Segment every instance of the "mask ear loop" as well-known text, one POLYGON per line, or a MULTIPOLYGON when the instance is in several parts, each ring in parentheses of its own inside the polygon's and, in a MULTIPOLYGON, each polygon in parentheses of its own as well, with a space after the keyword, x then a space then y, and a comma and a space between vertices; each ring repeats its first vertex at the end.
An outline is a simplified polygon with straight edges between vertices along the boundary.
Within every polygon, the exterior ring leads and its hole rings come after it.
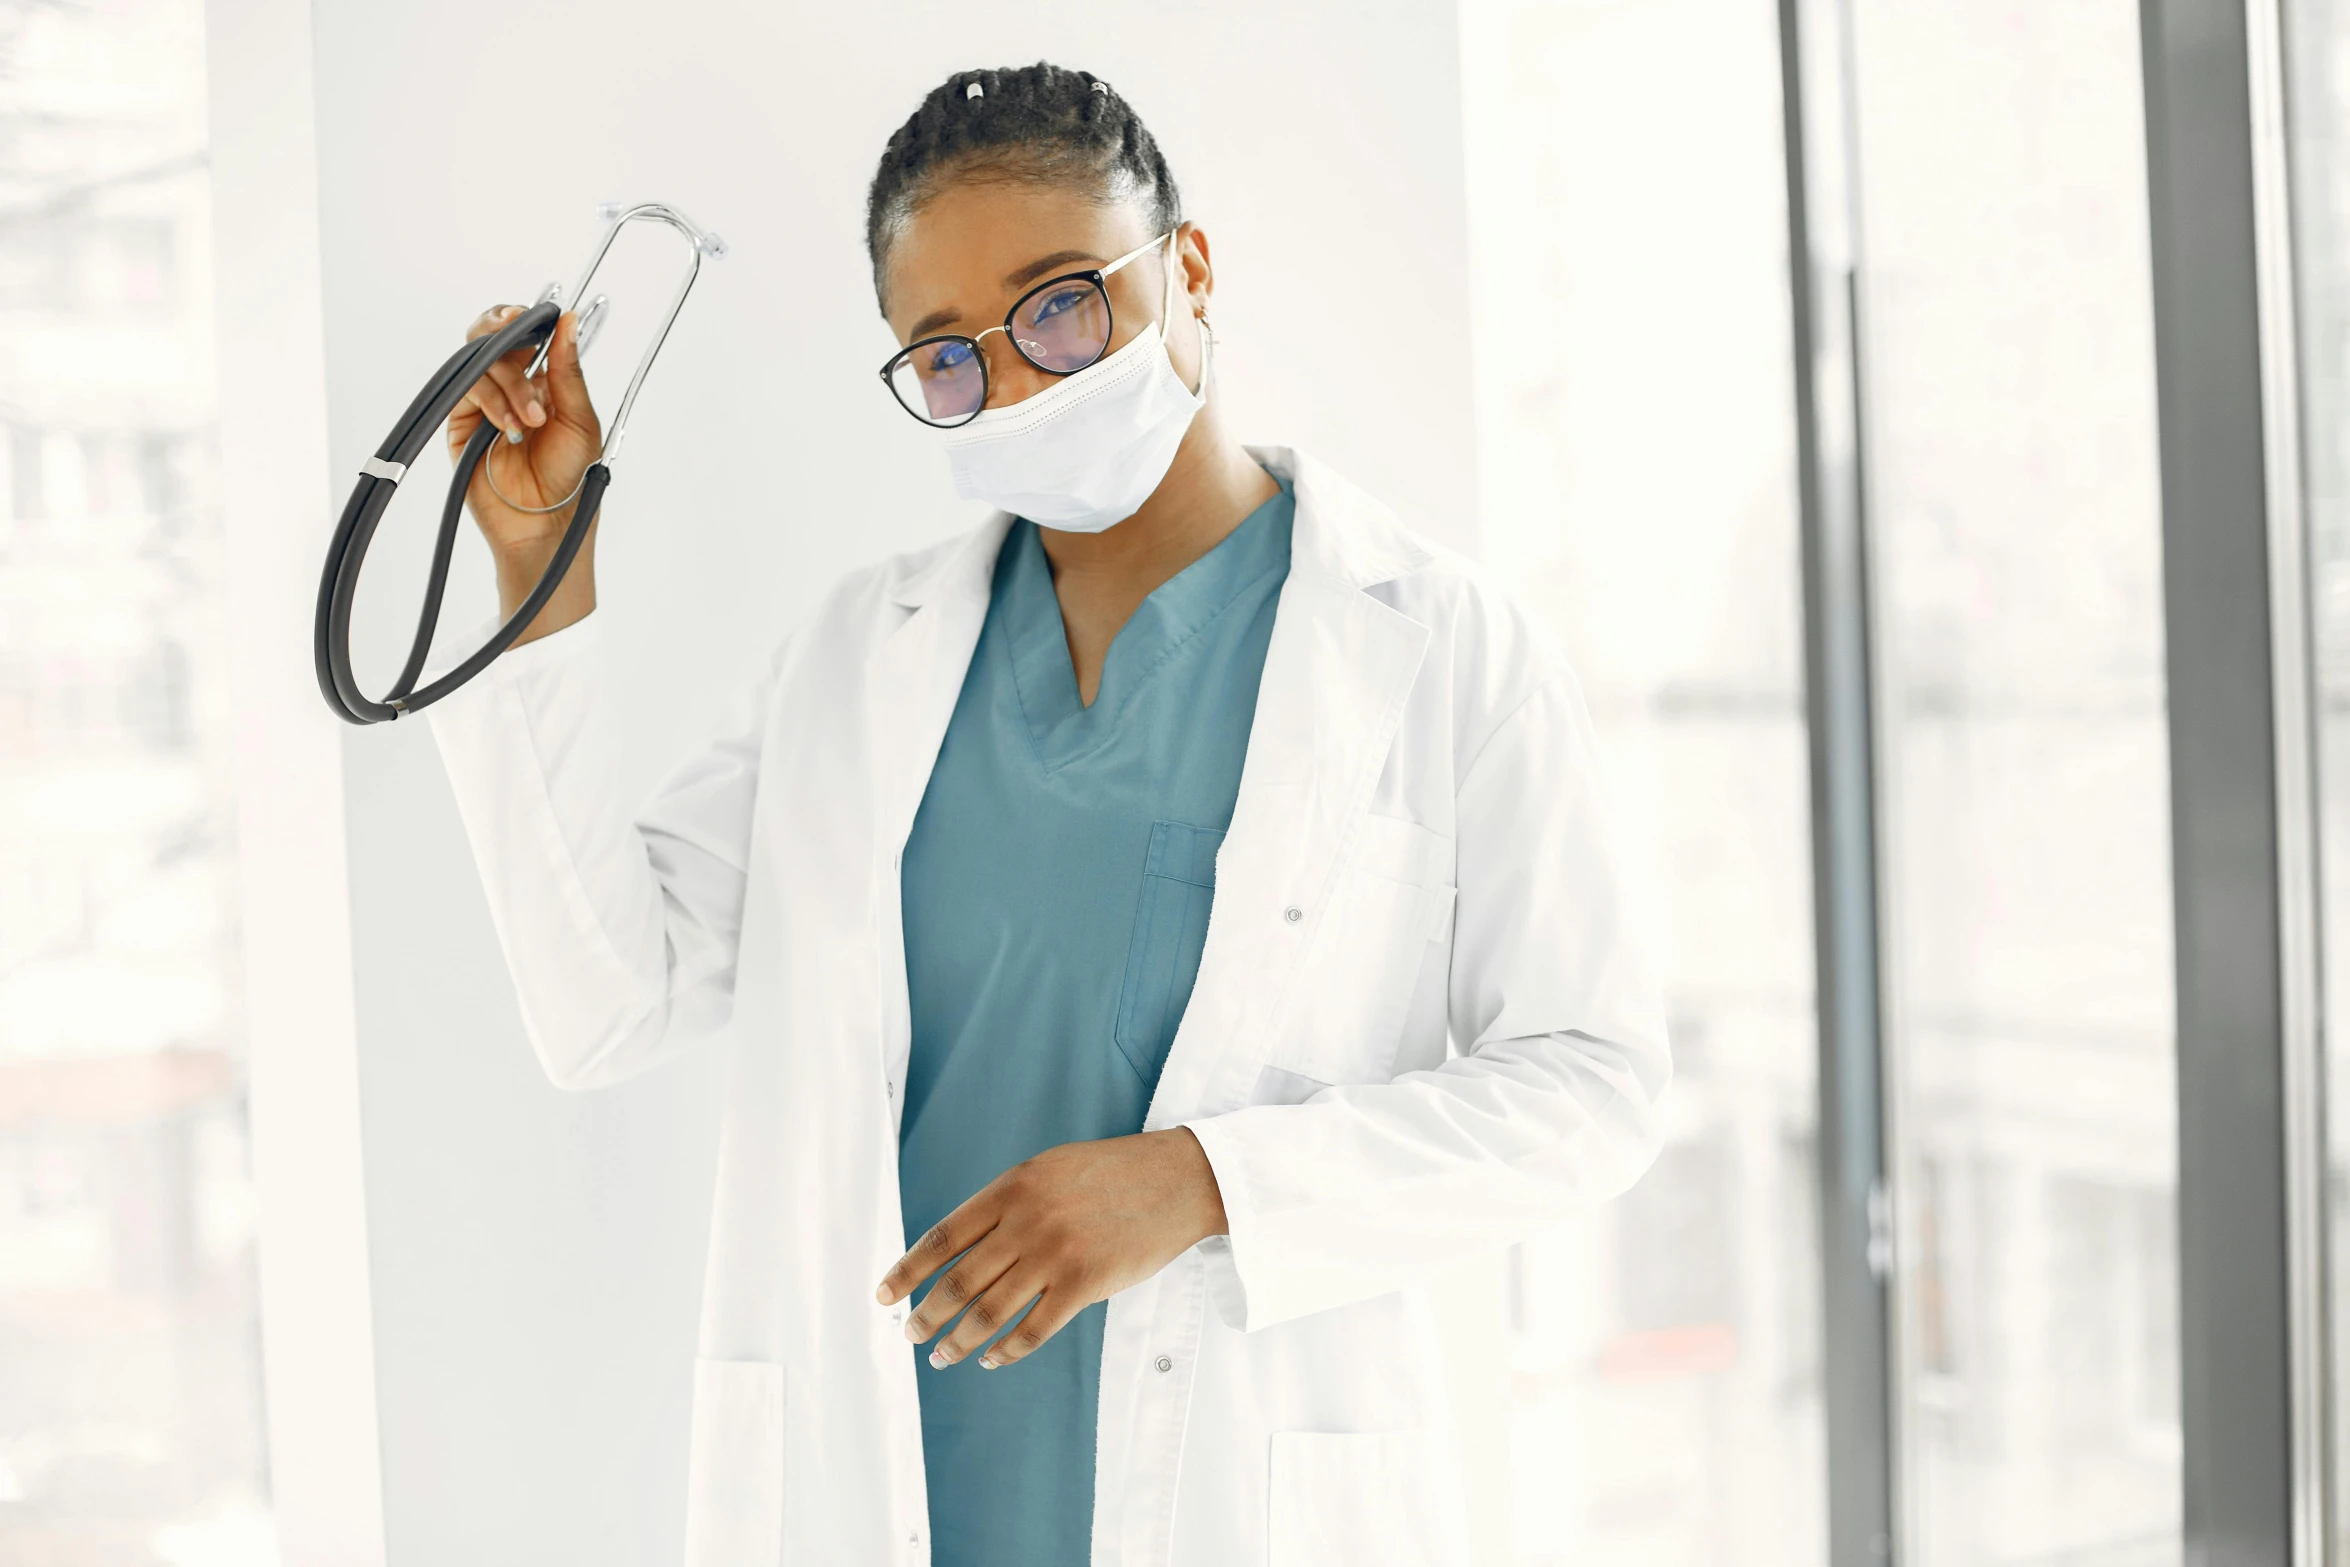
POLYGON ((1174 284, 1177 262, 1176 241, 1181 233, 1179 227, 1170 230, 1167 237, 1168 253, 1164 261, 1164 277, 1161 321, 1159 322, 1162 343, 1166 342, 1172 317, 1172 309, 1175 296, 1174 284))

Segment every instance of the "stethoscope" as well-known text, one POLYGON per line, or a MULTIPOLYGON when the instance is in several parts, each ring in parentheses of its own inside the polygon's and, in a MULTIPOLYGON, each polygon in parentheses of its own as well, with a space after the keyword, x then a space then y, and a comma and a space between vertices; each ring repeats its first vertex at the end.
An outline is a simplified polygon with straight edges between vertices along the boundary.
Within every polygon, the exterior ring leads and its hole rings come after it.
MULTIPOLYGON (((434 546, 424 601, 408 659, 381 701, 363 695, 352 672, 349 643, 351 607, 366 552, 385 509, 415 458, 471 388, 506 354, 536 345, 525 379, 542 375, 566 296, 559 283, 550 283, 533 305, 496 331, 465 344, 434 373, 372 457, 361 463, 361 474, 333 532, 318 597, 313 648, 320 687, 331 709, 352 724, 391 721, 443 698, 477 675, 508 648, 544 607, 574 560, 600 507, 636 398, 707 257, 723 258, 725 243, 670 205, 649 202, 623 208, 615 203, 600 208, 606 232, 567 298, 580 301, 622 227, 639 220, 663 222, 691 243, 691 262, 663 318, 629 380, 595 462, 588 467, 572 494, 549 506, 516 510, 554 512, 577 501, 577 509, 539 583, 485 645, 423 688, 415 689, 437 626, 450 561, 471 480, 502 432, 485 417, 455 464, 434 546)), ((603 322, 609 296, 597 295, 580 309, 577 346, 583 357, 603 322)))

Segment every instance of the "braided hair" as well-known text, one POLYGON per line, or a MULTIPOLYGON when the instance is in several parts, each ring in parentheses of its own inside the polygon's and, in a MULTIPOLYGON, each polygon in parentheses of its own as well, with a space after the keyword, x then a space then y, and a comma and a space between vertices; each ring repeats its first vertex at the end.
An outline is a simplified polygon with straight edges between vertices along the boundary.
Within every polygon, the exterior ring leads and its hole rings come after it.
POLYGON ((885 255, 907 221, 946 184, 968 177, 1014 183, 1091 185, 1105 202, 1132 197, 1143 202, 1157 234, 1181 223, 1180 197, 1172 173, 1155 139, 1126 100, 1092 74, 1040 62, 1032 66, 958 72, 928 93, 910 118, 889 138, 868 194, 867 240, 877 293, 881 292, 885 255))

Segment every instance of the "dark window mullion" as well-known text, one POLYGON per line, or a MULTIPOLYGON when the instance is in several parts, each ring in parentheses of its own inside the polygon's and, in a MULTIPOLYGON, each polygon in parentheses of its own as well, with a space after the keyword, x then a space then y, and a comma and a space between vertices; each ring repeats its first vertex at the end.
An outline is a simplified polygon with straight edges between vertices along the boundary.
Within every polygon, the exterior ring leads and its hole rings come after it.
POLYGON ((1895 1440, 1891 1346, 1892 1211, 1885 1130, 1878 783, 1863 433, 1858 232, 1852 164, 1848 18, 1839 0, 1779 0, 1803 592, 1819 1037, 1821 1248, 1830 1567, 1878 1567, 1896 1555, 1895 1440))
POLYGON ((2316 1259, 2306 1236, 2315 1201, 2314 905, 2304 872, 2313 858, 2302 597, 2290 451, 2292 409, 2289 338, 2275 334, 2289 291, 2271 281, 2263 317, 2263 259, 2277 268, 2282 191, 2275 55, 2273 0, 2141 0, 2159 414, 2178 1021, 2179 1257, 2184 1530, 2188 1560, 2286 1564, 2321 1561, 2314 1410, 2316 1259))

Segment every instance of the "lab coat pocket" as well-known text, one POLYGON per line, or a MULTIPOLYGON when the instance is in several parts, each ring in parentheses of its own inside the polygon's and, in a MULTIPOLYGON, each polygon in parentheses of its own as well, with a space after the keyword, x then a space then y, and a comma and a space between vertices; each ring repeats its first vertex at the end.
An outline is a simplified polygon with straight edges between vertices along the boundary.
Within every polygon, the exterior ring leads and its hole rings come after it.
POLYGON ((1180 1020, 1201 961, 1214 888, 1216 853, 1225 836, 1222 831, 1162 820, 1153 824, 1142 889, 1134 920, 1115 1022, 1115 1043, 1145 1085, 1155 1085, 1180 1020))
POLYGON ((689 1465, 685 1567, 775 1567, 782 1553, 784 1489, 784 1383, 782 1366, 767 1362, 696 1359, 689 1465))
POLYGON ((1466 1528, 1455 1452, 1438 1433, 1426 1429, 1367 1433, 1275 1432, 1271 1440, 1267 1567, 1467 1567, 1466 1528))
POLYGON ((1428 944, 1446 934, 1454 899, 1452 840, 1414 823, 1372 814, 1360 820, 1356 850, 1335 879, 1331 900, 1313 934, 1296 990, 1268 1057, 1272 1064, 1328 1084, 1379 1082, 1391 1078, 1406 1014, 1424 967, 1428 944))

